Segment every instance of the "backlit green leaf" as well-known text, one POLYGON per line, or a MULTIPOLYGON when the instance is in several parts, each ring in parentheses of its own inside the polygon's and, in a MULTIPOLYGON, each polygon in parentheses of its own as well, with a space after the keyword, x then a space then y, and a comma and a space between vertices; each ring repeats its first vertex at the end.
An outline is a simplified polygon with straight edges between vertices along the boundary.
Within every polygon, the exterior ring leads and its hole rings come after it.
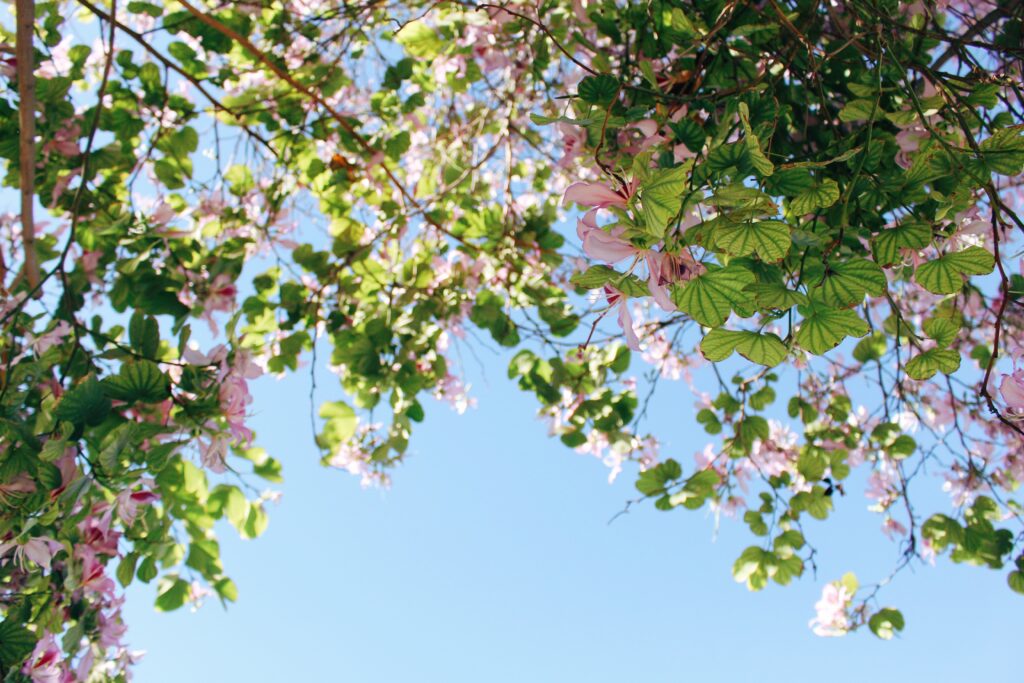
POLYGON ((753 313, 753 308, 750 295, 744 291, 746 287, 754 282, 754 274, 735 263, 723 268, 712 265, 707 266, 706 272, 681 285, 673 285, 671 294, 673 302, 683 311, 699 323, 707 327, 717 327, 723 324, 734 310, 742 317, 747 317, 753 313))
POLYGON ((965 276, 987 274, 993 271, 995 263, 993 255, 981 247, 971 246, 962 251, 944 254, 919 266, 914 276, 917 283, 934 294, 954 294, 963 288, 965 276))

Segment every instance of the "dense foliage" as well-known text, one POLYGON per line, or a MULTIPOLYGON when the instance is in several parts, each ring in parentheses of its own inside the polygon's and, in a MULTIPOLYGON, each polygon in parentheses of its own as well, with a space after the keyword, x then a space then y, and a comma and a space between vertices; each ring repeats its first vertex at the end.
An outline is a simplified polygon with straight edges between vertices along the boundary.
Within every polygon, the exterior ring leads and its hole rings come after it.
MULTIPOLYGON (((127 680, 134 655, 123 642, 120 583, 158 581, 157 607, 172 610, 211 594, 235 600, 212 529, 223 518, 248 538, 262 533, 273 494, 256 483, 279 481, 281 469, 248 428, 249 380, 329 361, 341 389, 321 388, 317 441, 326 465, 347 470, 369 485, 388 485, 432 394, 462 412, 472 401, 449 356, 474 328, 516 352, 508 370, 566 445, 604 460, 614 477, 633 461, 639 492, 661 510, 709 508, 741 518, 755 538, 734 564, 735 578, 754 590, 789 582, 814 566, 816 551, 803 526, 865 496, 903 552, 893 572, 936 555, 1005 571, 1011 590, 1024 593, 1024 526, 1017 488, 1024 479, 1024 344, 1022 6, 1015 0, 759 0, 675 0, 509 3, 265 0, 200 4, 190 0, 15 2, 0 29, 0 145, 7 199, 21 191, 23 204, 0 218, 0 673, 8 681, 127 680), (657 436, 639 430, 658 380, 688 380, 708 445, 697 453, 659 453, 657 436), (950 504, 922 510, 914 493, 943 486, 950 504), (629 374, 650 365, 642 384, 629 374)), ((862 588, 851 574, 825 585, 812 628, 836 636, 865 625, 885 639, 904 628, 903 615, 877 601, 887 577, 862 588)))

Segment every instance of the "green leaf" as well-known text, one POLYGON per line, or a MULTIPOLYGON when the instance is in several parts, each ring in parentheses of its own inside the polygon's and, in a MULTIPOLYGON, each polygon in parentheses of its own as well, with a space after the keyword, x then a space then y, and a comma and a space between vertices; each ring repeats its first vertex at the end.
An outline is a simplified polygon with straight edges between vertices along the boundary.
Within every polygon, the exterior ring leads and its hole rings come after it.
POLYGON ((742 141, 724 144, 714 147, 709 151, 706 162, 708 170, 723 172, 732 169, 737 169, 741 167, 747 159, 746 144, 742 141))
POLYGON ((145 556, 137 571, 136 576, 145 583, 149 583, 152 579, 156 577, 158 573, 158 569, 155 561, 152 556, 145 556))
POLYGON ((579 97, 586 102, 599 105, 607 105, 611 103, 619 91, 619 83, 614 77, 607 74, 601 74, 596 76, 588 76, 579 83, 577 91, 579 97))
POLYGON ((733 566, 733 575, 736 582, 745 583, 751 591, 763 589, 767 582, 767 572, 766 567, 775 559, 773 554, 757 546, 750 546, 743 551, 733 566))
POLYGON ((928 380, 940 371, 948 375, 954 372, 959 368, 961 360, 959 352, 949 349, 932 348, 921 353, 909 361, 904 368, 911 378, 918 380, 928 380))
POLYGON ((770 193, 775 196, 794 197, 814 188, 814 180, 809 170, 801 168, 788 168, 776 170, 767 183, 767 187, 770 193))
POLYGON ((1024 571, 1016 570, 1009 573, 1007 577, 1007 581, 1010 589, 1019 594, 1024 594, 1024 571))
POLYGON ((850 101, 840 110, 839 115, 840 120, 847 123, 851 122, 866 121, 880 118, 883 114, 876 101, 865 99, 855 99, 850 101))
POLYGON ((159 325, 154 317, 145 315, 142 311, 136 311, 131 318, 129 325, 129 338, 133 348, 143 357, 155 360, 159 348, 160 336, 159 325))
POLYGON ((947 347, 952 344, 959 335, 960 331, 961 319, 955 319, 947 315, 940 315, 927 319, 923 326, 925 334, 936 342, 941 347, 947 347))
POLYGON ((635 484, 636 488, 644 495, 649 497, 664 494, 667 484, 678 479, 682 476, 682 469, 678 462, 670 458, 665 462, 641 472, 635 484))
POLYGON ((116 577, 118 581, 123 587, 127 587, 132 581, 135 575, 136 567, 138 560, 138 553, 133 551, 125 555, 119 562, 116 572, 116 577))
POLYGON ((30 630, 10 619, 5 619, 0 625, 0 662, 6 668, 10 668, 21 663, 34 649, 36 642, 36 637, 30 630))
POLYGON ((673 285, 671 293, 673 302, 685 313, 705 327, 719 327, 726 321, 733 309, 742 317, 748 317, 754 313, 749 294, 744 289, 755 281, 754 275, 748 270, 736 264, 731 264, 724 268, 709 264, 705 272, 682 285, 673 285))
POLYGON ((257 538, 264 532, 268 524, 268 517, 262 505, 254 504, 249 507, 249 513, 245 523, 241 531, 241 537, 249 539, 257 538))
POLYGON ((846 572, 840 579, 838 582, 847 589, 847 591, 851 596, 855 595, 859 588, 859 582, 856 576, 853 572, 846 572))
POLYGON ((902 261, 901 249, 921 250, 931 244, 932 232, 930 225, 918 222, 911 221, 880 232, 871 239, 872 248, 876 261, 881 265, 892 265, 902 261))
POLYGON ((854 358, 861 363, 865 363, 871 360, 878 360, 882 358, 887 350, 888 338, 884 334, 876 332, 860 341, 855 347, 853 353, 854 358))
POLYGON ((814 303, 807 306, 801 306, 798 310, 804 318, 796 335, 796 341, 803 348, 815 355, 821 355, 836 347, 848 336, 861 337, 867 334, 869 330, 868 324, 852 310, 830 308, 820 304, 814 303))
POLYGON ((1016 126, 996 131, 993 135, 980 143, 979 148, 983 153, 985 162, 990 169, 997 173, 1009 176, 1020 174, 1024 168, 1024 127, 1016 126))
POLYGON ((687 163, 670 169, 656 169, 640 188, 640 199, 646 232, 657 238, 662 238, 670 221, 679 213, 692 164, 687 163))
POLYGON ((243 196, 251 190, 256 185, 251 170, 246 166, 237 164, 230 166, 224 176, 230 186, 231 193, 239 196, 243 196))
POLYGON ((352 437, 355 433, 358 421, 358 417, 352 407, 341 401, 335 402, 325 402, 320 409, 320 416, 326 420, 321 436, 324 447, 333 448, 352 437))
POLYGON ((182 179, 185 174, 181 166, 166 159, 159 159, 153 165, 153 169, 156 177, 170 190, 180 189, 185 186, 184 180, 182 179))
POLYGON ((189 590, 189 584, 184 580, 176 576, 174 577, 168 577, 162 581, 155 604, 156 608, 160 611, 172 611, 177 609, 184 605, 187 601, 189 590))
POLYGON ((606 284, 621 277, 622 274, 610 267, 605 265, 596 265, 589 267, 586 272, 574 274, 570 279, 570 282, 577 287, 588 290, 601 288, 606 284))
POLYGON ((238 590, 236 585, 230 578, 222 578, 212 585, 222 600, 233 602, 237 601, 238 597, 238 590))
POLYGON ((444 43, 433 27, 421 20, 418 19, 405 24, 395 37, 395 41, 404 47, 408 55, 425 59, 432 59, 437 56, 444 47, 444 43))
POLYGON ((820 208, 827 208, 833 205, 840 197, 840 193, 837 183, 831 179, 826 179, 820 184, 799 194, 789 202, 789 208, 794 215, 801 215, 810 213, 820 208))
POLYGON ((92 375, 70 390, 63 396, 54 413, 55 418, 59 420, 66 420, 80 426, 88 425, 93 426, 100 424, 110 412, 111 402, 104 392, 103 386, 92 375))
POLYGON ((721 208, 727 208, 740 209, 741 211, 722 216, 728 223, 730 219, 736 219, 737 214, 747 217, 776 215, 778 207, 768 194, 756 188, 746 186, 739 182, 731 184, 716 188, 713 195, 713 204, 721 208))
POLYGON ((862 258, 853 258, 834 264, 830 264, 822 282, 811 290, 812 297, 832 306, 845 307, 861 303, 866 295, 881 296, 887 287, 887 280, 885 274, 877 264, 862 258))
POLYGON ((884 608, 873 614, 869 619, 869 626, 872 632, 878 637, 884 640, 888 640, 892 638, 895 633, 903 630, 905 623, 904 618, 899 611, 891 608, 884 608))
POLYGON ((763 152, 761 148, 759 139, 755 134, 749 122, 749 108, 745 102, 740 102, 739 107, 739 112, 741 123, 744 129, 747 150, 751 164, 761 177, 768 177, 772 175, 774 171, 774 166, 763 152))
POLYGON ((889 444, 885 447, 885 451, 892 457, 896 459, 900 459, 908 457, 914 453, 917 448, 917 443, 913 438, 905 434, 901 434, 889 444))
POLYGON ((108 474, 113 474, 120 469, 121 456, 125 449, 135 440, 137 432, 137 422, 124 422, 113 429, 103 440, 103 445, 98 460, 104 471, 108 474))
POLYGON ((148 360, 134 360, 123 363, 118 375, 106 378, 103 382, 103 386, 106 393, 111 399, 120 400, 130 404, 135 402, 150 403, 159 403, 170 396, 168 379, 156 363, 148 360))
POLYGON ((734 350, 749 361, 770 367, 778 365, 786 357, 787 347, 776 334, 761 334, 751 331, 732 331, 721 328, 715 328, 708 332, 700 344, 700 350, 707 359, 713 362, 719 362, 729 357, 734 350))
POLYGON ((971 246, 962 251, 943 254, 936 259, 931 260, 918 267, 914 277, 918 284, 934 294, 954 294, 964 287, 964 276, 989 274, 994 268, 995 262, 992 254, 980 247, 971 246))
POLYGON ((766 220, 757 222, 747 221, 740 223, 720 223, 714 228, 713 237, 715 245, 733 256, 746 256, 756 252, 759 258, 766 262, 775 262, 785 258, 791 244, 790 229, 788 225, 780 221, 766 220))
POLYGON ((786 310, 795 305, 807 304, 809 300, 807 296, 801 292, 788 289, 783 283, 777 282, 756 283, 747 287, 745 289, 755 295, 758 307, 771 309, 786 310))

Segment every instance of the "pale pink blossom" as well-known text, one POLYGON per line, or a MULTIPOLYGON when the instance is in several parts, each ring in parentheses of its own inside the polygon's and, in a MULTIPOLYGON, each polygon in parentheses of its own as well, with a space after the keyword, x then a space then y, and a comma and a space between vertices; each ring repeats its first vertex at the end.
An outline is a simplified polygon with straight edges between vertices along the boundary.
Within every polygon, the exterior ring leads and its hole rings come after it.
POLYGON ((209 287, 206 299, 204 299, 203 305, 207 314, 214 311, 229 312, 232 310, 235 304, 235 298, 238 291, 230 276, 222 273, 214 277, 209 287))
POLYGON ((201 437, 197 440, 199 445, 201 464, 208 469, 215 473, 223 473, 226 469, 226 458, 229 445, 227 437, 223 435, 217 434, 205 438, 201 437))
POLYGON ((117 547, 121 534, 116 529, 112 528, 112 521, 113 509, 108 503, 96 503, 87 517, 78 524, 78 528, 82 536, 82 543, 89 547, 97 553, 115 557, 118 553, 117 547))
MULTIPOLYGON (((126 489, 117 494, 116 502, 118 513, 126 528, 132 525, 137 517, 141 506, 149 505, 160 499, 159 494, 145 489, 134 491, 126 489)), ((148 485, 153 485, 151 480, 148 485)))
POLYGON ((50 50, 50 58, 42 62, 35 72, 37 77, 45 79, 50 79, 67 75, 70 71, 73 65, 69 55, 73 39, 71 35, 67 35, 54 47, 50 50))
POLYGON ((999 389, 1002 397, 1011 411, 1024 417, 1024 368, 1015 370, 1012 374, 1003 374, 999 389))
POLYGON ((622 227, 612 227, 609 231, 601 227, 596 223, 597 209, 592 209, 577 221, 577 233, 582 242, 585 253, 592 258, 604 261, 608 263, 615 263, 626 258, 639 254, 642 250, 621 237, 626 229, 622 227))
POLYGON ((896 136, 896 141, 899 151, 896 156, 895 160, 898 165, 905 169, 909 169, 912 164, 911 153, 917 151, 922 141, 928 138, 928 133, 922 125, 918 124, 913 124, 901 130, 896 136))
POLYGON ((907 534, 907 530, 905 526, 891 517, 887 516, 884 521, 882 527, 883 532, 891 541, 897 537, 906 536, 907 534))
POLYGON ((21 494, 33 493, 36 489, 35 483, 28 474, 23 472, 18 474, 5 484, 0 485, 0 503, 10 504, 12 498, 21 494))
POLYGON ((112 598, 115 591, 114 583, 105 573, 105 567, 97 558, 97 553, 93 548, 87 545, 82 545, 75 548, 75 555, 82 563, 80 586, 97 595, 112 598))
POLYGON ((816 614, 815 618, 810 621, 809 625, 816 635, 826 637, 835 637, 844 635, 849 631, 850 621, 847 611, 852 601, 853 596, 841 582, 833 582, 826 585, 823 589, 820 600, 815 604, 816 614))
POLYGON ((15 540, 0 543, 0 558, 13 549, 15 563, 23 567, 26 567, 26 560, 30 561, 46 570, 50 569, 52 559, 55 554, 63 549, 63 545, 49 537, 41 536, 29 538, 22 543, 15 540))
POLYGON ((54 636, 48 632, 44 632, 44 636, 38 641, 31 655, 24 665, 22 672, 30 678, 33 683, 63 683, 65 679, 65 671, 62 651, 55 641, 54 636))
POLYGON ((220 383, 219 396, 222 413, 228 425, 228 429, 236 442, 246 445, 252 443, 253 433, 245 424, 247 406, 253 402, 248 390, 248 385, 244 378, 233 375, 229 375, 220 383))
POLYGON ((580 126, 576 126, 565 122, 558 122, 557 129, 563 138, 563 156, 556 164, 561 168, 565 168, 569 167, 585 146, 587 141, 586 129, 580 126))
POLYGON ((70 324, 63 320, 59 320, 53 328, 38 337, 31 335, 27 335, 27 339, 37 355, 41 356, 49 349, 61 343, 72 332, 72 328, 70 324))
POLYGON ((614 190, 602 183, 594 183, 578 182, 569 186, 566 190, 563 197, 563 205, 567 206, 573 203, 586 207, 603 208, 614 206, 625 208, 638 187, 635 182, 621 191, 614 190))
POLYGON ((627 345, 631 350, 640 351, 640 344, 639 339, 634 329, 632 317, 628 305, 628 297, 618 290, 606 284, 604 288, 607 303, 612 307, 618 306, 618 311, 617 320, 626 337, 627 345))
POLYGON ((470 407, 475 407, 477 403, 476 399, 469 395, 469 390, 471 385, 464 384, 459 377, 448 374, 439 381, 434 393, 435 398, 447 401, 458 414, 464 414, 470 407))

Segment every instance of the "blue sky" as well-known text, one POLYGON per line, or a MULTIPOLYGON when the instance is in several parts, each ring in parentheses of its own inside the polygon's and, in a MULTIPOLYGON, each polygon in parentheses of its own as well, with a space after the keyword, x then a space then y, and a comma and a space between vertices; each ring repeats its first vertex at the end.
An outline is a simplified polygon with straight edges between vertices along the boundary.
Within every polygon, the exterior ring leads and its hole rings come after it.
MULTIPOLYGON (((752 594, 730 577, 731 562, 751 540, 742 523, 723 519, 718 535, 705 511, 663 513, 641 505, 609 525, 608 521, 634 493, 629 471, 609 487, 605 467, 592 457, 575 454, 546 436, 546 426, 534 417, 535 402, 504 379, 505 360, 483 350, 486 376, 469 369, 480 406, 461 417, 433 402, 390 491, 361 490, 355 477, 321 467, 309 433, 308 374, 256 382, 254 412, 260 443, 284 462, 286 482, 264 537, 241 542, 230 528, 222 529, 224 563, 240 588, 240 601, 225 611, 213 600, 196 613, 159 614, 151 608, 155 585, 131 587, 126 613, 132 646, 149 651, 136 673, 142 682, 303 680, 432 683, 550 681, 757 681, 973 679, 1014 680, 1019 674, 1016 653, 1024 620, 1019 598, 1007 590, 1003 573, 940 562, 902 573, 881 599, 902 609, 909 624, 899 640, 883 643, 866 632, 840 639, 819 639, 806 627, 822 584, 852 569, 867 583, 885 575, 897 557, 897 546, 883 537, 859 490, 838 499, 835 517, 808 530, 822 555, 817 582, 809 573, 795 585, 752 594)), ((666 385, 656 401, 651 426, 665 438, 664 452, 690 464, 705 437, 692 418, 692 397, 684 385, 666 385)), ((329 373, 318 380, 320 399, 341 398, 329 373)))

